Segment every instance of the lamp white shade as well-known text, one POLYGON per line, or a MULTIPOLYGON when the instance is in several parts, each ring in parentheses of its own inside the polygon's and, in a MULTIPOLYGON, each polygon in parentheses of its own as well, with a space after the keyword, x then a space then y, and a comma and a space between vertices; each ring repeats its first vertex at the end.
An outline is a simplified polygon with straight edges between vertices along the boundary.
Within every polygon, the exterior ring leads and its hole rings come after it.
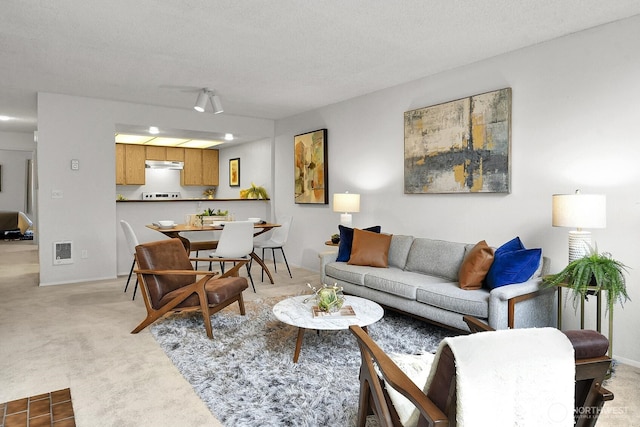
POLYGON ((360 194, 344 193, 335 193, 333 196, 333 211, 346 213, 353 212, 359 212, 360 208, 360 194))
POLYGON ((578 230, 573 230, 569 232, 569 263, 588 255, 591 245, 591 232, 581 230, 584 228, 602 228, 606 227, 606 195, 591 195, 581 194, 578 189, 575 194, 552 195, 552 225, 558 227, 574 227, 578 230))
POLYGON ((340 224, 344 226, 351 227, 352 225, 352 216, 349 212, 359 212, 360 208, 360 194, 344 193, 335 193, 333 196, 333 212, 343 212, 340 217, 340 224))
POLYGON ((606 228, 606 195, 600 195, 575 193, 577 194, 557 194, 552 196, 552 225, 558 227, 574 227, 578 229, 587 228, 606 228))

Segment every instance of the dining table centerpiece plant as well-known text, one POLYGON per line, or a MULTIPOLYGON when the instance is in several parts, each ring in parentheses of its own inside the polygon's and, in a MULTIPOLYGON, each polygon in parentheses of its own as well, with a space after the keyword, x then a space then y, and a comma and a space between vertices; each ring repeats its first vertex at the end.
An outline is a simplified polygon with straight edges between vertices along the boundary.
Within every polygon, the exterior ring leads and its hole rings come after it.
POLYGON ((319 309, 326 312, 336 312, 341 309, 344 302, 343 288, 335 284, 330 286, 325 284, 317 290, 308 283, 307 285, 314 293, 312 296, 304 300, 305 303, 314 299, 319 309))
POLYGON ((619 302, 621 306, 630 299, 627 292, 625 275, 628 267, 621 262, 613 258, 609 252, 598 253, 597 246, 590 247, 588 255, 571 262, 560 272, 543 278, 543 287, 554 287, 560 285, 566 286, 574 291, 574 306, 577 310, 577 303, 582 299, 586 300, 588 296, 602 290, 607 291, 607 310, 612 310, 615 303, 619 302))

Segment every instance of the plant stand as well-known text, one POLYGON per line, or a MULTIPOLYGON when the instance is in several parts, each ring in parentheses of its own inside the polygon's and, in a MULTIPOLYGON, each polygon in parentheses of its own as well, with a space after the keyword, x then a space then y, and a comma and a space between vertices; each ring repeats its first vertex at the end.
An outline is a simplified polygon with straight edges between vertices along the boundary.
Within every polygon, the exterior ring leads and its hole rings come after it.
MULTIPOLYGON (((596 317, 596 330, 601 333, 602 325, 602 308, 601 304, 602 290, 598 290, 596 286, 589 286, 587 289, 595 294, 597 300, 596 317)), ((570 287, 564 284, 558 284, 558 299, 557 297, 558 304, 557 311, 558 315, 557 322, 557 328, 562 331, 562 303, 563 295, 562 288, 572 289, 570 287)), ((609 307, 609 317, 608 338, 609 342, 608 357, 612 359, 613 337, 613 307, 609 307)), ((580 329, 585 329, 584 321, 585 301, 583 297, 580 302, 580 329)))

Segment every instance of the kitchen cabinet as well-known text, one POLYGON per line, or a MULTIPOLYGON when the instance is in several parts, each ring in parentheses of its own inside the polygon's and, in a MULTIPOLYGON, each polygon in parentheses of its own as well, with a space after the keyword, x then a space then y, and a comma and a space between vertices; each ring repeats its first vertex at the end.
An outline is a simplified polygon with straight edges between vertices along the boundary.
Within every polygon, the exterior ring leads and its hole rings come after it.
POLYGON ((116 144, 116 184, 121 185, 145 185, 145 158, 146 156, 145 147, 140 145, 116 144))
POLYGON ((194 149, 184 148, 184 168, 181 175, 181 185, 186 186, 217 186, 219 183, 219 168, 218 164, 219 158, 219 154, 218 150, 198 149, 194 149))
POLYGON ((198 149, 184 148, 184 167, 181 176, 181 185, 186 186, 202 185, 202 150, 198 149))
POLYGON ((184 160, 184 148, 174 147, 166 147, 166 158, 163 160, 172 161, 179 161, 183 162, 184 160))
POLYGON ((160 146, 145 146, 146 150, 146 159, 149 160, 156 160, 163 161, 167 160, 166 157, 166 147, 160 146))
POLYGON ((146 160, 171 161, 184 161, 184 148, 146 145, 146 160))
POLYGON ((176 161, 184 162, 184 168, 181 173, 181 186, 217 186, 219 182, 219 154, 218 150, 187 148, 126 144, 116 144, 116 185, 145 185, 145 160, 176 161))
POLYGON ((207 186, 219 186, 219 151, 212 149, 206 149, 202 151, 203 177, 203 181, 202 185, 207 186))

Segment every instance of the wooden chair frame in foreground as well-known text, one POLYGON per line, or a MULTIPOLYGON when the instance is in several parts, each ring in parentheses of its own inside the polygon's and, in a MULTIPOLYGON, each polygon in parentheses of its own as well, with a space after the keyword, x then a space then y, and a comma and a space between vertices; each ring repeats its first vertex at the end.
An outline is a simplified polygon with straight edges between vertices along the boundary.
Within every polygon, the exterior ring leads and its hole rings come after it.
MULTIPOLYGON (((360 348, 362 361, 360 372, 360 390, 357 427, 365 427, 367 415, 375 414, 382 427, 401 426, 399 417, 385 388, 385 382, 408 399, 417 407, 421 414, 417 426, 455 426, 457 409, 455 359, 448 346, 443 349, 431 386, 426 394, 415 385, 412 381, 368 335, 363 329, 353 324, 350 329, 357 339, 360 348)), ((583 427, 595 425, 599 413, 605 401, 613 400, 613 394, 601 386, 612 361, 606 356, 576 360, 575 426, 583 427)), ((472 332, 489 330, 487 326, 471 317, 467 322, 472 332)))
MULTIPOLYGON (((222 301, 211 304, 207 295, 207 283, 213 278, 220 279, 230 277, 237 277, 239 269, 251 260, 241 258, 230 260, 236 262, 235 266, 221 275, 217 272, 207 272, 195 270, 161 270, 135 269, 140 284, 147 313, 146 317, 131 333, 136 334, 170 312, 201 310, 203 316, 207 337, 213 338, 210 316, 233 303, 238 302, 240 313, 245 316, 245 308, 241 291, 222 301), (154 308, 147 281, 147 276, 182 276, 203 277, 188 285, 181 287, 174 291, 171 299, 159 307, 154 308), (199 306, 178 307, 183 302, 193 294, 198 294, 199 306)), ((211 261, 211 258, 189 258, 180 242, 180 249, 190 261, 211 261)), ((213 285, 218 280, 212 280, 213 285)))

